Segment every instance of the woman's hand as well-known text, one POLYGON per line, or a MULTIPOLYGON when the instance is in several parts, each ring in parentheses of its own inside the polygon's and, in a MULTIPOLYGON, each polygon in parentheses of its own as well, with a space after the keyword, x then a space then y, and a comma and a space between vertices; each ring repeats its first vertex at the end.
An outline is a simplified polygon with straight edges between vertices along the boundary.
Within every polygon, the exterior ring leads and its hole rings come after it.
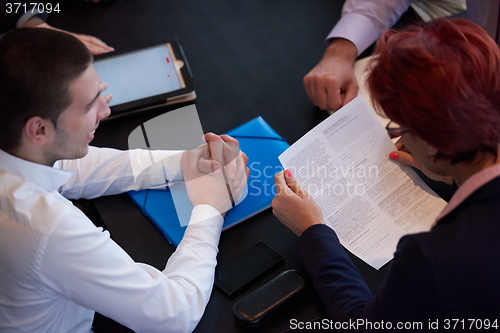
POLYGON ((399 140, 395 145, 398 150, 390 153, 389 156, 390 158, 399 162, 403 164, 411 166, 418 169, 428 177, 433 180, 438 181, 444 182, 451 185, 452 183, 452 176, 444 176, 436 174, 430 171, 424 166, 405 148, 403 143, 399 140))
POLYGON ((287 227, 299 236, 309 227, 315 224, 323 224, 323 215, 321 210, 309 193, 302 189, 294 178, 289 170, 285 170, 275 175, 276 195, 272 202, 273 212, 276 217, 287 227))

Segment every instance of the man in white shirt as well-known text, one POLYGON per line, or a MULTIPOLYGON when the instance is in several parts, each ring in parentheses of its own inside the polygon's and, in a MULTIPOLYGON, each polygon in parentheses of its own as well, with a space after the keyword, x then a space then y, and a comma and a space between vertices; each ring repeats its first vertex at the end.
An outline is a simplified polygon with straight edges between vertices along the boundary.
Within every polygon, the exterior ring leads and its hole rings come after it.
POLYGON ((150 151, 120 151, 112 149, 89 147, 100 121, 109 115, 109 96, 103 97, 100 93, 107 87, 100 80, 92 65, 92 56, 82 43, 71 35, 49 29, 20 29, 6 34, 0 41, 0 213, 0 332, 90 332, 95 310, 138 332, 191 332, 200 320, 212 290, 217 249, 224 213, 231 205, 221 168, 223 162, 237 198, 240 194, 248 172, 246 156, 240 152, 236 140, 227 136, 205 135, 205 140, 210 143, 210 153, 207 144, 190 151, 152 151, 157 162, 144 171, 150 160, 150 151), (94 226, 90 220, 67 199, 90 198, 144 188, 183 179, 194 207, 184 238, 162 272, 146 264, 135 263, 110 237, 108 232, 94 226), (218 156, 217 161, 210 160, 209 155, 218 156))
MULTIPOLYGON (((439 14, 454 13, 464 8, 464 0, 345 0, 341 18, 327 37, 327 47, 323 56, 319 63, 305 76, 303 81, 306 92, 313 104, 323 110, 337 110, 358 95, 359 87, 353 69, 356 58, 375 41, 385 29, 392 27, 401 16, 411 5, 427 19, 439 17, 430 15, 424 11, 432 6, 441 6, 441 10, 435 11, 439 14), (452 8, 448 12, 445 7, 452 8)), ((466 0, 467 18, 483 27, 498 44, 499 36, 498 30, 499 0, 466 0)))

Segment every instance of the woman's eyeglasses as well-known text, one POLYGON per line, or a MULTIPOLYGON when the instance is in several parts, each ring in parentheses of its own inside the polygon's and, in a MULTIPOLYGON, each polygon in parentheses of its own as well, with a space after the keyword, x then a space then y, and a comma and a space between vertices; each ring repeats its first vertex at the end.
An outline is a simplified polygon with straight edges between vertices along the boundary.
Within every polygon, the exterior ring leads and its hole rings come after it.
POLYGON ((390 121, 386 127, 387 132, 390 138, 393 139, 401 136, 403 133, 408 132, 409 132, 409 129, 405 127, 403 127, 396 123, 392 121, 390 121))

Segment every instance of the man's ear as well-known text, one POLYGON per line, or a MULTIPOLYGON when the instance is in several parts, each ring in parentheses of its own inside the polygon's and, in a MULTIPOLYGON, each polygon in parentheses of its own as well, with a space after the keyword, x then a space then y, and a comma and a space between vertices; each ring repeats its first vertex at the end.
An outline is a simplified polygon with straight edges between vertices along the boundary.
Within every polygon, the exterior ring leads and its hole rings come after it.
POLYGON ((34 116, 29 118, 25 125, 23 130, 24 132, 24 139, 35 144, 39 145, 43 145, 48 142, 53 130, 54 130, 54 126, 50 120, 44 119, 38 116, 34 116))

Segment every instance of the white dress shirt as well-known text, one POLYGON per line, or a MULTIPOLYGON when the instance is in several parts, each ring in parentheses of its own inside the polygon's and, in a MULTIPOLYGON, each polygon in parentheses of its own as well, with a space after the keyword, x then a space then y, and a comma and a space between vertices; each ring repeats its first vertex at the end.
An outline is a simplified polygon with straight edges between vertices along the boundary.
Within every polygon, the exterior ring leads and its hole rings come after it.
POLYGON ((0 332, 90 332, 95 310, 138 332, 188 332, 194 329, 202 316, 212 290, 217 249, 223 218, 215 208, 207 205, 196 206, 193 210, 190 222, 182 241, 169 259, 165 269, 161 271, 148 265, 134 262, 110 237, 108 232, 98 228, 66 198, 91 198, 154 186, 164 181, 164 173, 170 181, 180 178, 180 152, 154 152, 155 159, 165 158, 158 176, 137 177, 139 172, 150 165, 150 151, 124 151, 90 147, 89 153, 82 159, 56 162, 53 168, 20 159, 0 150, 0 332))
POLYGON ((359 55, 374 42, 375 42, 384 30, 394 25, 402 14, 406 11, 414 0, 346 0, 343 7, 341 18, 327 37, 327 39, 338 38, 345 38, 352 42, 357 48, 359 55))
MULTIPOLYGON (((358 55, 375 42, 384 30, 393 26, 405 11, 412 5, 417 9, 417 13, 421 13, 427 9, 431 10, 433 1, 438 10, 433 13, 426 13, 424 20, 428 20, 432 17, 437 18, 431 14, 447 13, 446 6, 449 5, 449 9, 456 12, 464 9, 463 0, 389 0, 346 0, 343 7, 341 19, 337 23, 329 34, 326 39, 343 38, 352 41, 357 48, 358 55)), ((466 0, 467 18, 483 27, 494 40, 499 41, 500 37, 498 21, 498 16, 499 9, 498 0, 466 0)))

